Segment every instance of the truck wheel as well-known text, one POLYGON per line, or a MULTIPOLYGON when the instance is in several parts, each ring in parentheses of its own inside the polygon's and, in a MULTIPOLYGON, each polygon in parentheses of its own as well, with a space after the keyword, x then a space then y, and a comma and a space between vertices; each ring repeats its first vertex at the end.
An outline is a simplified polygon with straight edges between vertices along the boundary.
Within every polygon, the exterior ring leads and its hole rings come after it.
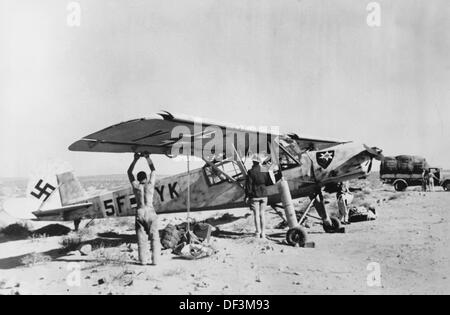
POLYGON ((404 181, 403 180, 399 180, 399 181, 394 182, 394 188, 395 190, 400 192, 403 191, 407 188, 408 184, 404 181))
POLYGON ((330 226, 324 224, 323 227, 325 232, 328 233, 333 233, 338 232, 341 228, 341 224, 338 218, 334 217, 330 217, 330 218, 332 225, 330 226))
POLYGON ((446 191, 450 191, 450 181, 446 181, 443 185, 444 190, 446 191))
POLYGON ((301 247, 304 247, 307 239, 307 234, 306 230, 302 227, 298 226, 293 228, 289 229, 286 235, 286 240, 289 245, 294 246, 297 244, 301 247))

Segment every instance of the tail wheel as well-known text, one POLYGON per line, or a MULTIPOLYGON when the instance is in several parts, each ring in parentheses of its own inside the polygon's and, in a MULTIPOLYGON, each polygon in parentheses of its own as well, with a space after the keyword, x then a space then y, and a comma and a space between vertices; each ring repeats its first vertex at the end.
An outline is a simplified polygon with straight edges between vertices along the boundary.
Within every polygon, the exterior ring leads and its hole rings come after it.
POLYGON ((301 247, 304 247, 306 243, 307 239, 307 233, 305 229, 301 226, 299 226, 289 229, 286 235, 286 240, 289 245, 294 246, 297 244, 301 247))
POLYGON ((327 233, 333 233, 338 232, 341 228, 341 224, 338 218, 334 217, 331 217, 330 219, 332 224, 330 225, 323 224, 324 231, 327 233))
POLYGON ((399 191, 404 191, 407 187, 408 186, 406 182, 402 180, 401 180, 394 182, 394 188, 395 190, 401 192, 399 191))

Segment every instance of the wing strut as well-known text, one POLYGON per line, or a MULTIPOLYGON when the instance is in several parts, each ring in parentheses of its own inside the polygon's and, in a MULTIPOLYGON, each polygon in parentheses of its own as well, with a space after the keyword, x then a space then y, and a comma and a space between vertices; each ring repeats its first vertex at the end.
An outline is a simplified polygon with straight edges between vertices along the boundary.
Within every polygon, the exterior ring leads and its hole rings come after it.
POLYGON ((187 174, 188 172, 187 181, 187 232, 189 235, 190 231, 190 157, 191 156, 187 155, 187 174))
MULTIPOLYGON (((278 147, 282 149, 282 151, 288 155, 293 161, 299 165, 301 165, 300 161, 299 161, 289 152, 283 147, 277 139, 274 139, 274 141, 278 146, 278 147)), ((302 155, 304 153, 303 151, 302 155)))
POLYGON ((245 189, 243 185, 241 184, 235 179, 224 172, 224 171, 219 168, 213 163, 204 158, 203 159, 204 161, 216 171, 224 176, 225 176, 226 179, 235 184, 239 186, 240 188, 245 189))
POLYGON ((248 175, 248 171, 243 162, 242 163, 242 158, 236 149, 233 143, 230 144, 234 147, 233 148, 235 153, 237 157, 237 160, 236 161, 244 172, 246 176, 248 175))

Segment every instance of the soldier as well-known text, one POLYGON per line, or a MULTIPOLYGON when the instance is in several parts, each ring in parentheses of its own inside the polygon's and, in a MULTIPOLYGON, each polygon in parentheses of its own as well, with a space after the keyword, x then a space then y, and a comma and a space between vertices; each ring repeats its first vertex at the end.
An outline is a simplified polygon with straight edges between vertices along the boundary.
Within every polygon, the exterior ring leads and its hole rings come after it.
POLYGON ((257 154, 252 157, 253 164, 252 168, 248 171, 248 175, 246 179, 246 199, 248 202, 251 210, 253 211, 256 230, 255 234, 257 237, 264 238, 266 237, 265 232, 265 213, 267 202, 267 195, 266 184, 268 180, 269 173, 263 170, 260 164, 261 160, 257 154))
POLYGON ((422 173, 422 191, 426 192, 427 191, 427 187, 428 177, 426 169, 424 169, 422 173))
POLYGON ((434 192, 434 182, 435 178, 437 180, 439 179, 437 178, 432 170, 430 170, 428 174, 428 179, 429 191, 434 192))
POLYGON ((150 238, 151 244, 152 260, 152 264, 155 265, 158 263, 158 259, 160 255, 160 244, 158 226, 158 220, 157 215, 153 206, 153 198, 156 174, 154 165, 148 153, 140 154, 135 152, 134 158, 128 170, 128 177, 133 189, 136 200, 137 206, 135 226, 138 242, 138 248, 139 260, 142 265, 146 265, 148 262, 148 241, 150 238), (150 170, 149 176, 144 172, 138 172, 136 181, 133 172, 136 163, 141 156, 145 157, 148 163, 150 170))
POLYGON ((350 188, 348 186, 347 182, 342 182, 337 184, 337 192, 336 194, 339 212, 339 220, 340 218, 342 224, 349 224, 349 212, 348 205, 352 202, 353 198, 353 196, 350 192, 350 188))

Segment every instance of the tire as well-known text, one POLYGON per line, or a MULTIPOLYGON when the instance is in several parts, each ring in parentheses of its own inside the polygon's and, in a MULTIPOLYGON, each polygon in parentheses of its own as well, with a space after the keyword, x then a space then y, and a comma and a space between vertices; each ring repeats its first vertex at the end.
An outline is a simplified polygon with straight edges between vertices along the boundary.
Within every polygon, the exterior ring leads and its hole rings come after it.
POLYGON ((181 232, 177 230, 176 226, 169 224, 162 230, 161 235, 161 244, 164 249, 172 249, 176 247, 179 243, 181 239, 181 232))
POLYGON ((298 244, 300 247, 304 247, 307 240, 307 234, 306 230, 302 227, 298 226, 293 228, 289 229, 286 235, 286 240, 289 245, 294 246, 298 244))
POLYGON ((408 186, 408 185, 405 181, 401 180, 397 180, 399 181, 394 182, 394 189, 399 192, 406 190, 406 189, 408 186))
POLYGON ((445 181, 447 182, 444 182, 442 186, 445 191, 450 191, 450 181, 445 181))
POLYGON ((332 225, 330 226, 324 224, 323 227, 325 232, 328 233, 333 233, 338 232, 341 228, 341 224, 338 218, 334 217, 332 217, 330 218, 332 225))

